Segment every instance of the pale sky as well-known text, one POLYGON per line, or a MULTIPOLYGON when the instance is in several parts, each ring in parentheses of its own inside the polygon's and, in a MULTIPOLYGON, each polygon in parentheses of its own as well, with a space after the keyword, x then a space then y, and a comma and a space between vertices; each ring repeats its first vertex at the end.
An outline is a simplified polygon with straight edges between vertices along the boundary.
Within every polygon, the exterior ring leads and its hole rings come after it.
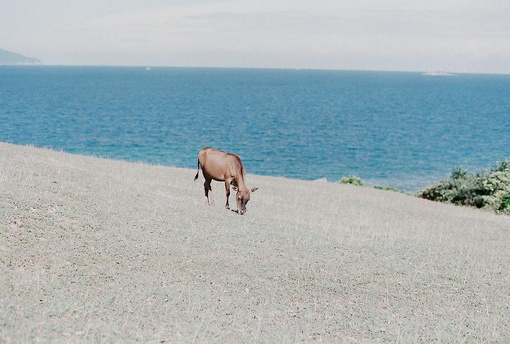
POLYGON ((39 58, 45 64, 72 65, 114 65, 282 68, 414 71, 441 71, 479 73, 510 73, 510 0, 322 0, 307 1, 297 0, 212 0, 208 1, 160 0, 0 0, 0 48, 39 58))

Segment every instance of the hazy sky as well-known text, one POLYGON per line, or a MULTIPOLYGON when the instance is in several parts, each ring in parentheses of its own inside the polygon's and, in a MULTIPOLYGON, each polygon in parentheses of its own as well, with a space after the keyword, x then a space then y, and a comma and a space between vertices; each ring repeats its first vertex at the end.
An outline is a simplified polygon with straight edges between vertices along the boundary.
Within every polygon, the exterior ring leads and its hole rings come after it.
POLYGON ((172 66, 251 67, 427 71, 443 71, 485 73, 510 73, 510 0, 347 0, 221 0, 215 1, 151 0, 0 0, 0 48, 39 58, 46 64, 172 66))

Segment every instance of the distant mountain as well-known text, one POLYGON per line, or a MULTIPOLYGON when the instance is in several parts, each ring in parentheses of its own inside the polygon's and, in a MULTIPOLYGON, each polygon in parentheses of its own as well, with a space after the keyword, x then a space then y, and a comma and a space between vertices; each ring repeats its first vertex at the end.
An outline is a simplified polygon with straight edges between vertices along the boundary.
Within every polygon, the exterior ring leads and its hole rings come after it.
POLYGON ((16 53, 5 50, 0 48, 0 65, 6 65, 29 64, 39 64, 42 62, 41 61, 35 58, 29 57, 16 53))

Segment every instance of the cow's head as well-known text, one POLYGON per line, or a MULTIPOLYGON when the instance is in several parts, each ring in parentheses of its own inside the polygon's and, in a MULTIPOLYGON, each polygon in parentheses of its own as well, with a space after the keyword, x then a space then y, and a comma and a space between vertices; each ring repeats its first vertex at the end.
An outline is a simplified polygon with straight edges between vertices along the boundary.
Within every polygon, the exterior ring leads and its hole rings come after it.
POLYGON ((233 187, 234 191, 236 191, 237 210, 240 215, 244 215, 246 212, 246 205, 250 199, 250 197, 251 193, 256 191, 259 188, 252 188, 251 190, 247 188, 239 189, 238 187, 234 186, 233 187))

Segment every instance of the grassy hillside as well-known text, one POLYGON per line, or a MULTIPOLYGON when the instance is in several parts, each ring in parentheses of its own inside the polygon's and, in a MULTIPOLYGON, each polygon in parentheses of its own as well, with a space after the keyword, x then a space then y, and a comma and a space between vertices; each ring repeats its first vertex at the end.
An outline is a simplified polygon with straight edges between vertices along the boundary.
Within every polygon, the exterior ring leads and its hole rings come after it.
POLYGON ((41 149, 0 144, 0 325, 0 343, 54 342, 135 342, 153 343, 172 342, 232 343, 253 342, 406 342, 428 341, 457 342, 510 342, 510 218, 461 207, 436 203, 398 193, 324 182, 312 182, 248 175, 248 186, 259 188, 248 205, 248 214, 242 217, 224 208, 223 184, 213 183, 216 206, 206 207, 201 182, 192 182, 196 171, 82 157, 41 149))

